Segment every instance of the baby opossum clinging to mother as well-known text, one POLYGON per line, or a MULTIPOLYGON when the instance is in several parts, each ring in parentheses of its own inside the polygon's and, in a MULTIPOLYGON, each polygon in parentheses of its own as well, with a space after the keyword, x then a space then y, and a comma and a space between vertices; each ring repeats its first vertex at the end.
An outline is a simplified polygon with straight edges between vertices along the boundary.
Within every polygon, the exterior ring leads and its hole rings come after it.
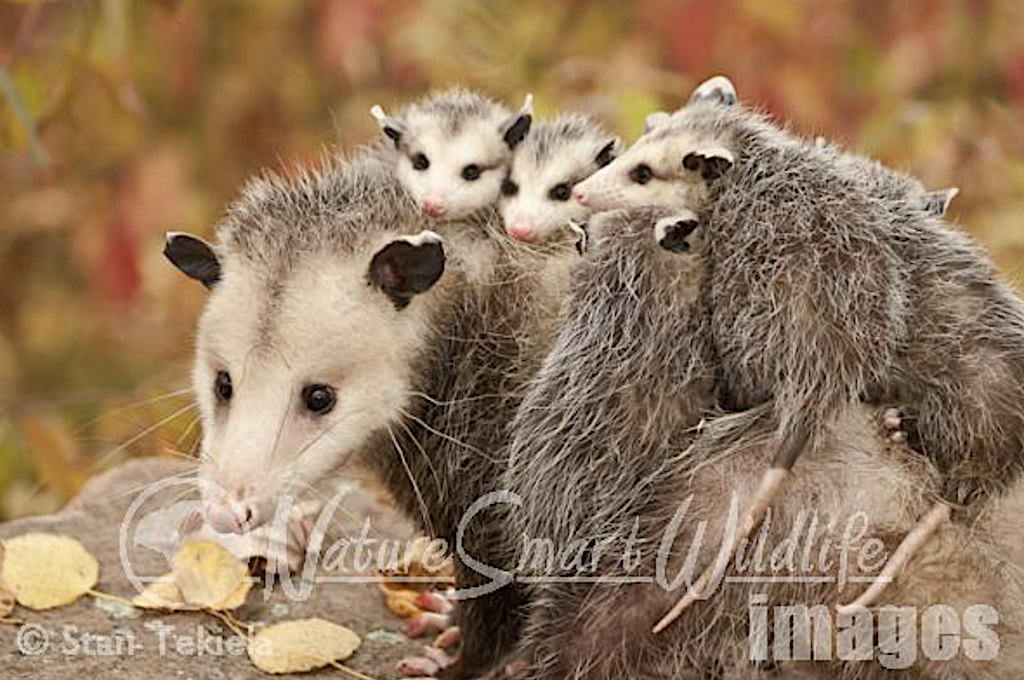
MULTIPOLYGON (((732 409, 745 409, 772 399, 779 425, 776 457, 728 550, 733 550, 755 528, 797 457, 807 449, 816 451, 837 415, 861 401, 898 404, 908 412, 912 446, 934 461, 944 478, 941 498, 897 558, 919 546, 920 538, 945 520, 950 504, 967 512, 978 511, 1019 477, 1024 461, 1024 305, 999 279, 989 259, 973 242, 922 208, 922 198, 900 189, 917 183, 870 167, 858 173, 858 165, 829 146, 810 143, 773 125, 768 119, 737 104, 729 82, 718 77, 698 89, 698 100, 663 120, 612 163, 576 187, 576 199, 597 210, 640 205, 665 205, 693 211, 709 236, 711 323, 722 372, 721 401, 732 409), (889 181, 895 190, 879 191, 889 181)), ((693 602, 693 591, 679 605, 693 602)))
POLYGON ((488 209, 499 209, 507 235, 522 242, 543 243, 580 236, 570 228, 570 220, 584 221, 590 211, 571 199, 573 186, 613 160, 620 146, 619 138, 603 130, 594 120, 574 113, 534 124, 531 95, 516 115, 482 94, 460 89, 452 89, 430 95, 389 116, 377 105, 372 111, 394 148, 384 155, 395 164, 399 179, 429 217, 444 219, 461 219, 488 209))
MULTIPOLYGON (((779 417, 770 403, 740 414, 715 415, 717 362, 713 344, 711 302, 705 293, 711 235, 691 212, 641 209, 600 214, 591 220, 597 243, 575 269, 556 340, 516 414, 505 486, 513 493, 509 533, 519 539, 519 574, 532 578, 521 652, 529 680, 663 678, 751 680, 783 677, 789 668, 827 678, 879 680, 893 675, 876 654, 855 661, 833 657, 776 665, 772 654, 753 660, 751 598, 762 598, 766 611, 777 605, 836 605, 857 585, 840 589, 839 559, 830 552, 839 546, 858 554, 876 540, 893 547, 927 507, 941 479, 933 463, 886 437, 877 423, 885 408, 854 403, 824 429, 817 452, 803 460, 787 494, 776 501, 756 547, 747 549, 744 563, 799 536, 803 555, 829 555, 827 566, 751 569, 665 633, 654 635, 650 623, 674 598, 656 579, 662 562, 669 581, 714 557, 716 542, 703 536, 723 532, 732 497, 748 502, 771 454, 779 417), (863 530, 857 537, 848 534, 852 522, 863 530)), ((972 660, 963 652, 940 659, 910 659, 907 671, 917 678, 1016 680, 1024 667, 1020 654, 1021 531, 1024 485, 972 527, 951 527, 922 549, 908 577, 886 591, 886 603, 923 609, 939 603, 959 611, 982 604, 998 612, 999 660, 972 660)), ((896 649, 897 625, 880 617, 869 631, 875 650, 896 649)), ((852 577, 870 579, 858 562, 852 577)))
MULTIPOLYGON (((165 252, 176 266, 211 289, 199 326, 193 378, 203 425, 200 471, 206 516, 224 532, 251 532, 272 519, 276 502, 287 494, 301 497, 307 488, 348 465, 363 464, 375 472, 408 515, 418 520, 423 530, 455 547, 459 526, 473 502, 495 489, 503 468, 508 425, 522 395, 524 383, 541 362, 566 279, 540 261, 486 236, 475 224, 451 220, 428 223, 389 163, 371 155, 351 162, 333 160, 292 180, 270 177, 251 181, 218 227, 216 246, 183 234, 171 234, 165 252)), ((460 661, 445 670, 446 677, 472 677, 493 665, 517 641, 523 600, 518 584, 505 584, 492 593, 459 602, 453 619, 463 633, 460 661)), ((461 543, 467 554, 489 565, 505 565, 509 551, 501 520, 488 509, 469 522, 461 543)), ((456 558, 456 586, 464 590, 488 581, 456 558)))

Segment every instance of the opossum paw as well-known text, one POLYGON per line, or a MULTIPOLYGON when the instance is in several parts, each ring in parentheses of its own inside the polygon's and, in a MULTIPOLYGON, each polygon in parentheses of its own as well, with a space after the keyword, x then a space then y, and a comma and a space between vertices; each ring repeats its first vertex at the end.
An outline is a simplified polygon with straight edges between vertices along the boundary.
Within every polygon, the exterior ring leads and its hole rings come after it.
POLYGON ((436 647, 424 646, 422 656, 407 657, 399 661, 396 668, 397 672, 404 677, 419 678, 437 678, 443 670, 452 666, 458 661, 458 657, 450 655, 436 647))
POLYGON ((445 633, 451 626, 450 612, 454 606, 447 593, 429 590, 425 590, 417 596, 413 603, 425 612, 410 619, 407 625, 406 634, 411 637, 417 637, 431 633, 445 633))
POLYGON ((883 430, 886 437, 889 441, 898 444, 905 444, 907 441, 907 432, 904 428, 904 416, 901 410, 897 408, 889 408, 883 413, 882 420, 883 430))
POLYGON ((263 526, 253 532, 252 537, 254 548, 249 560, 250 570, 256 573, 263 574, 287 576, 299 572, 304 560, 306 549, 312 529, 312 522, 308 516, 296 513, 289 518, 284 537, 273 524, 263 526))

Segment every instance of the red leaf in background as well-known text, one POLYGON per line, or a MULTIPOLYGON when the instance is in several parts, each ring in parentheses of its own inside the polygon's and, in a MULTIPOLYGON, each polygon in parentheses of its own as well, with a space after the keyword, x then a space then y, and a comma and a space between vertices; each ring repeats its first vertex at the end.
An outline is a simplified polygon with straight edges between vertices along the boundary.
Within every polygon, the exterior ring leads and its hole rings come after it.
POLYGON ((1018 101, 1024 101, 1024 47, 1022 47, 1011 57, 1007 61, 1005 67, 1004 76, 1007 82, 1007 88, 1014 98, 1018 101))
POLYGON ((686 3, 671 11, 664 21, 669 39, 669 48, 672 62, 679 72, 688 74, 705 72, 713 57, 715 42, 715 32, 720 4, 715 0, 700 0, 686 3))
POLYGON ((354 81, 373 74, 378 69, 377 42, 376 38, 380 14, 373 0, 322 0, 317 9, 317 45, 320 58, 326 71, 336 78, 354 81))
POLYGON ((139 264, 139 246, 138 239, 127 219, 121 215, 117 215, 104 232, 98 261, 94 263, 94 283, 103 301, 127 307, 138 295, 141 284, 141 274, 139 264))

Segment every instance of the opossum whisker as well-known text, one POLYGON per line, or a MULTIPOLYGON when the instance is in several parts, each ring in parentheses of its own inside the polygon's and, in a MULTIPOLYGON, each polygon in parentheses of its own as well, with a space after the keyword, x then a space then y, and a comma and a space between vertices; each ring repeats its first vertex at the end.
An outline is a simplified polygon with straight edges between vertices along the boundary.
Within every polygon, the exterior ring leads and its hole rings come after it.
POLYGON ((192 388, 188 387, 187 388, 176 390, 105 411, 99 415, 87 421, 77 428, 75 432, 80 432, 96 424, 104 419, 119 415, 127 411, 189 394, 192 388))
POLYGON ((428 535, 436 535, 434 531, 428 508, 414 476, 410 468, 404 452, 399 442, 392 429, 389 424, 387 429, 396 451, 399 456, 402 466, 409 480, 417 499, 420 509, 425 528, 427 529, 428 535))
POLYGON ((144 429, 129 439, 105 454, 95 464, 97 468, 101 468, 115 456, 124 451, 151 433, 187 412, 197 408, 196 404, 192 403, 172 413, 166 417, 144 429))
POLYGON ((408 425, 404 421, 404 419, 400 419, 398 422, 408 436, 411 441, 416 445, 430 469, 432 475, 436 486, 439 491, 444 492, 444 487, 441 478, 430 456, 416 438, 408 425))
POLYGON ((432 427, 420 418, 409 412, 404 409, 399 409, 404 416, 412 420, 430 432, 452 443, 476 454, 496 464, 501 464, 501 459, 489 455, 485 452, 477 447, 467 444, 456 438, 438 430, 432 427))

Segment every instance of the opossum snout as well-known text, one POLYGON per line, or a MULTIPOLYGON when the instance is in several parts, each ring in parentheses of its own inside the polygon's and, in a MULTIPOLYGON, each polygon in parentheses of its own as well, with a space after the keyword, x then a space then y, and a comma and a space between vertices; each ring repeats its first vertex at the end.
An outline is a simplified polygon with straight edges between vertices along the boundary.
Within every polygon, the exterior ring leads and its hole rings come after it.
POLYGON ((517 222, 510 225, 508 229, 508 234, 514 239, 519 241, 528 242, 534 241, 536 237, 536 233, 532 226, 523 222, 517 222))
POLYGON ((260 515, 257 504, 245 498, 238 500, 231 498, 208 499, 204 504, 204 515, 209 525, 218 533, 233 534, 243 534, 257 527, 264 522, 260 515))
POLYGON ((590 198, 589 192, 587 191, 578 184, 573 191, 573 199, 582 205, 588 206, 588 202, 590 198))
POLYGON ((428 197, 424 197, 421 202, 421 209, 424 214, 431 217, 442 217, 447 211, 447 207, 443 201, 436 197, 430 196, 428 197))

